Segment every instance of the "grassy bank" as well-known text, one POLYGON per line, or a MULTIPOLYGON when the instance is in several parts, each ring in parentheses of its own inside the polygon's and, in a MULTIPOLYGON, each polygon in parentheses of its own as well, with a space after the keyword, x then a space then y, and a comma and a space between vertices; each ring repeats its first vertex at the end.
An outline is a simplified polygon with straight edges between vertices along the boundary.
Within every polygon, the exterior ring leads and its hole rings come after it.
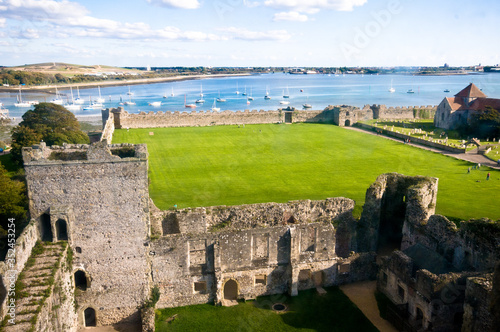
POLYGON ((327 289, 328 293, 323 296, 317 295, 316 290, 301 291, 297 297, 289 297, 285 295, 279 295, 260 297, 254 301, 248 301, 232 307, 217 307, 207 304, 159 310, 156 311, 156 331, 271 331, 316 331, 320 332, 347 331, 378 331, 360 311, 337 287, 327 289), (289 308, 286 313, 279 314, 270 309, 274 303, 283 303, 289 308), (164 321, 175 314, 178 316, 169 324, 164 321))
POLYGON ((348 197, 363 205, 366 190, 381 173, 396 172, 408 175, 430 176, 439 178, 437 213, 460 218, 485 217, 500 219, 500 209, 496 202, 500 188, 500 172, 485 168, 467 173, 470 163, 363 133, 351 131, 332 125, 310 124, 278 125, 261 125, 170 128, 116 130, 113 142, 147 143, 150 156, 150 195, 160 209, 170 209, 175 203, 179 208, 202 206, 247 204, 262 202, 283 202, 299 199, 323 199, 329 197, 348 197), (491 180, 485 181, 487 172, 491 172, 491 180))

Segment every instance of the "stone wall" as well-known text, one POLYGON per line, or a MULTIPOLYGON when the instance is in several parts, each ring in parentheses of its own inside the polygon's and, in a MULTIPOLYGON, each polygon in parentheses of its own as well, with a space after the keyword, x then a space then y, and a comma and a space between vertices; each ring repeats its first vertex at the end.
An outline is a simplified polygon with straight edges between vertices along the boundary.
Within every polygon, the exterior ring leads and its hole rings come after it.
POLYGON ((79 306, 78 316, 82 318, 85 308, 95 308, 98 325, 112 324, 130 318, 136 318, 138 308, 149 294, 149 282, 150 268, 147 255, 147 242, 149 235, 149 208, 147 151, 145 145, 108 145, 104 141, 89 145, 70 145, 48 148, 43 143, 33 148, 23 148, 23 155, 26 174, 29 205, 31 216, 39 222, 41 234, 50 234, 54 240, 63 235, 60 227, 66 228, 68 240, 75 254, 73 272, 82 271, 87 279, 87 289, 79 293, 76 299, 79 306))
POLYGON ((407 224, 418 224, 425 223, 430 216, 434 214, 437 196, 438 178, 404 176, 396 173, 381 174, 374 183, 367 190, 362 214, 357 230, 357 240, 359 252, 376 251, 381 244, 380 235, 387 237, 381 242, 392 242, 396 240, 401 244, 401 238, 404 234, 407 224))
POLYGON ((353 200, 341 197, 315 201, 309 200, 291 201, 287 203, 266 203, 232 206, 221 206, 161 211, 153 206, 151 210, 151 220, 152 226, 156 233, 162 235, 180 233, 197 233, 217 229, 242 229, 286 225, 316 221, 332 222, 351 216, 355 204, 353 200))
POLYGON ((103 109, 102 111, 102 115, 103 129, 100 141, 105 140, 110 144, 112 143, 112 139, 115 127, 114 124, 115 120, 114 119, 114 114, 112 111, 111 113, 109 109, 103 109))
POLYGON ((215 111, 185 112, 176 111, 174 112, 142 112, 138 114, 131 114, 121 108, 117 109, 112 109, 109 113, 114 115, 114 124, 117 129, 124 128, 151 128, 174 127, 197 126, 226 125, 254 124, 275 123, 285 122, 285 113, 289 112, 291 115, 292 122, 307 122, 330 123, 333 121, 333 113, 329 112, 309 110, 296 110, 292 108, 274 111, 254 110, 213 112, 215 111))
POLYGON ((467 279, 465 294, 464 312, 462 330, 464 332, 479 332, 494 331, 500 327, 493 324, 493 316, 490 310, 490 305, 492 298, 492 285, 493 277, 491 273, 480 277, 472 277, 467 279))
POLYGON ((14 249, 9 249, 4 262, 0 262, 0 319, 4 318, 8 310, 7 301, 7 295, 9 291, 13 291, 15 283, 19 274, 23 269, 27 261, 31 254, 32 249, 39 238, 38 223, 33 219, 25 228, 16 240, 14 249))

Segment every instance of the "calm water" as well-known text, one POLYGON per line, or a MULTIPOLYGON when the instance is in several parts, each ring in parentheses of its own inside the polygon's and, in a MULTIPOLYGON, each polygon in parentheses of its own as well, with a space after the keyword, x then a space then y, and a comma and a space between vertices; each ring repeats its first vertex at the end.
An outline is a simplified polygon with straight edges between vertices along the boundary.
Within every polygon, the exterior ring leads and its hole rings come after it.
MULTIPOLYGON (((446 96, 452 96, 473 81, 484 93, 491 97, 500 98, 500 73, 447 76, 376 75, 330 75, 293 75, 281 74, 266 74, 241 77, 217 78, 130 86, 133 97, 127 96, 128 86, 101 87, 101 95, 106 101, 103 107, 117 107, 121 101, 133 100, 136 106, 123 106, 129 113, 137 113, 141 111, 193 111, 184 107, 184 95, 189 105, 199 98, 201 88, 203 91, 205 103, 197 105, 196 111, 211 109, 215 98, 220 97, 228 101, 216 104, 223 110, 237 110, 252 109, 275 110, 289 105, 280 105, 280 101, 284 100, 282 96, 288 86, 290 106, 301 108, 304 103, 311 104, 315 110, 322 109, 329 105, 340 105, 345 104, 361 107, 367 104, 385 104, 389 106, 407 106, 436 105, 446 96), (247 105, 247 97, 242 94, 246 91, 248 96, 252 95, 255 99, 247 105), (163 104, 158 107, 149 106, 148 104, 159 100, 163 104), (264 100, 267 88, 272 99, 264 100), (396 92, 390 93, 391 80, 396 92), (413 88, 414 94, 406 93, 413 88), (449 89, 450 93, 445 93, 444 89, 449 89), (172 88, 175 96, 171 98, 172 88), (241 94, 235 94, 238 88, 241 94), (169 98, 162 98, 165 94, 169 98)), ((17 95, 13 93, 0 93, 0 100, 10 112, 10 116, 19 117, 28 109, 14 107, 17 95)), ((50 101, 55 96, 47 94, 23 92, 23 100, 50 101)), ((98 98, 98 88, 80 89, 80 97, 87 101, 84 106, 88 105, 89 98, 98 98)), ((100 115, 100 110, 86 111, 74 111, 75 115, 100 115)), ((70 90, 60 90, 66 100, 70 95, 70 90)))

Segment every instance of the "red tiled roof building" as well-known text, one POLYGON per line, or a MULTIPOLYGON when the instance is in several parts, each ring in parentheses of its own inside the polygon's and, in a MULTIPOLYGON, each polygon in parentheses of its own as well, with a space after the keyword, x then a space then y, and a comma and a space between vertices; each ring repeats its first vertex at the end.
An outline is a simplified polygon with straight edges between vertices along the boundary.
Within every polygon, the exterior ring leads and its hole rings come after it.
POLYGON ((475 85, 471 83, 453 97, 446 97, 438 106, 434 119, 434 125, 439 128, 448 129, 455 129, 463 125, 469 124, 470 115, 479 110, 483 110, 488 106, 492 107, 496 109, 500 109, 500 99, 489 98, 475 85))

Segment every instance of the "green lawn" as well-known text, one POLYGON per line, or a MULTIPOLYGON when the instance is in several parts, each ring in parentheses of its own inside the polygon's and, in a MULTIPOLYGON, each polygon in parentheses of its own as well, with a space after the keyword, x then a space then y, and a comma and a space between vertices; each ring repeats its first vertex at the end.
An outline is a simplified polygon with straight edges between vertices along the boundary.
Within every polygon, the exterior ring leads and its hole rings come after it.
POLYGON ((207 304, 158 310, 156 312, 156 331, 217 331, 221 332, 246 331, 314 331, 322 332, 359 331, 368 332, 377 330, 360 311, 337 287, 327 289, 328 293, 323 296, 316 295, 316 290, 301 291, 297 297, 289 297, 285 295, 279 295, 260 297, 254 301, 248 301, 232 307, 217 307, 207 304), (273 303, 283 303, 289 308, 286 313, 278 314, 271 310, 273 303), (166 324, 165 320, 177 313, 176 319, 172 322, 166 324))
POLYGON ((328 197, 347 197, 355 200, 359 206, 363 204, 366 190, 379 174, 391 172, 397 172, 408 175, 418 175, 439 177, 439 188, 437 213, 452 217, 467 219, 485 217, 500 219, 500 207, 498 200, 500 189, 500 172, 483 167, 467 175, 467 168, 472 164, 375 136, 349 130, 332 125, 314 124, 298 124, 288 125, 267 124, 263 125, 169 128, 116 130, 113 142, 147 143, 150 156, 150 195, 160 209, 170 209, 175 203, 179 208, 220 205, 234 205, 264 202, 283 202, 300 199, 324 199, 328 197), (487 172, 491 172, 491 180, 485 181, 487 172))

